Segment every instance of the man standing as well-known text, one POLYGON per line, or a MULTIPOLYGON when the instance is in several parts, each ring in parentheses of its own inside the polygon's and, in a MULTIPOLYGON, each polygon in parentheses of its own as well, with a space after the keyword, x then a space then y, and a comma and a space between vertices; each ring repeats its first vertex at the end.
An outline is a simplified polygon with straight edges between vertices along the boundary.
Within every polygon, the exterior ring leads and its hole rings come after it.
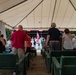
POLYGON ((59 42, 60 38, 60 32, 56 27, 55 29, 56 25, 57 24, 53 23, 52 22, 51 27, 48 31, 48 33, 46 41, 46 47, 47 47, 49 43, 49 48, 52 50, 60 50, 60 40, 59 42))
POLYGON ((25 45, 25 41, 27 41, 28 40, 27 35, 24 31, 23 33, 23 29, 22 25, 19 25, 18 27, 18 31, 15 31, 12 35, 10 41, 11 39, 12 49, 12 53, 18 53, 19 60, 21 57, 22 59, 22 57, 25 53, 25 49, 26 49, 25 45))

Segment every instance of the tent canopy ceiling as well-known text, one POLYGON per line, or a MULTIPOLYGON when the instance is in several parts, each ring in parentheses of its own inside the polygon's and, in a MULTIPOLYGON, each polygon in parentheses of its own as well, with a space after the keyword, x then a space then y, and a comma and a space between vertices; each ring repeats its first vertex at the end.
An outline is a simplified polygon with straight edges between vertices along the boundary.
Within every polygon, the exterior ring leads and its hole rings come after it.
POLYGON ((17 28, 19 24, 20 25, 23 25, 24 29, 29 30, 37 30, 42 29, 40 30, 45 30, 49 28, 52 22, 55 22, 57 26, 57 28, 61 29, 68 28, 72 30, 76 30, 76 13, 75 9, 76 5, 76 0, 0 0, 0 20, 4 22, 6 27, 13 28, 17 28))

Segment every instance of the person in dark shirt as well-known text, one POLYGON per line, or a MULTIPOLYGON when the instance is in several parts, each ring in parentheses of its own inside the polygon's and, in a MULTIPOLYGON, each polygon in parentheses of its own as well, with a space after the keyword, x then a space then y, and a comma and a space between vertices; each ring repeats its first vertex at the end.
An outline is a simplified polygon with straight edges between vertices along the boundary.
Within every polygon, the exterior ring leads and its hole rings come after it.
POLYGON ((59 42, 60 38, 60 34, 61 35, 59 30, 56 28, 56 24, 54 22, 53 24, 52 22, 51 27, 48 31, 48 33, 46 41, 46 47, 48 47, 48 42, 49 44, 49 48, 52 50, 60 50, 60 40, 59 42))
POLYGON ((3 39, 6 45, 6 40, 4 39, 4 35, 2 33, 1 36, 3 39))
POLYGON ((5 50, 5 42, 0 33, 0 53, 3 53, 5 50))
POLYGON ((4 46, 3 44, 3 51, 5 51, 6 47, 5 49, 6 41, 4 38, 4 35, 2 33, 1 36, 5 44, 4 46))

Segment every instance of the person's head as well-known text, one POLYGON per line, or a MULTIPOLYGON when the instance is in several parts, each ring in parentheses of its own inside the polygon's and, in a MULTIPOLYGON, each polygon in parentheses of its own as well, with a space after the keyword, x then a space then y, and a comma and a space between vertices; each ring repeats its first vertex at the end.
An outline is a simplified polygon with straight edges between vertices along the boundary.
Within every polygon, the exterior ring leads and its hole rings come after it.
POLYGON ((67 28, 66 27, 64 31, 67 35, 69 33, 69 29, 67 28))
POLYGON ((23 26, 21 25, 19 25, 18 28, 18 30, 23 30, 23 26))
POLYGON ((56 26, 56 23, 52 23, 51 26, 53 28, 57 27, 56 26))
POLYGON ((1 35, 2 39, 4 36, 2 33, 1 35))

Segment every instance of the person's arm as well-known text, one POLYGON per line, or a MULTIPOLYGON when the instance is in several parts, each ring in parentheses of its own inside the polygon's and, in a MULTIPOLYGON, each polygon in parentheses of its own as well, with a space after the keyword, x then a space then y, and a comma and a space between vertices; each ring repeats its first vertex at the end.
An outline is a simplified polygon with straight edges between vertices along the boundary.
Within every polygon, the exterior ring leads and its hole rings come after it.
POLYGON ((51 27, 48 31, 47 38, 46 39, 45 46, 48 47, 48 43, 50 38, 51 31, 51 27))
POLYGON ((64 41, 65 37, 63 35, 62 40, 62 51, 64 47, 64 41))
POLYGON ((25 53, 27 49, 27 45, 28 41, 25 41, 25 53))
POLYGON ((24 35, 25 39, 24 45, 25 47, 25 54, 28 46, 28 44, 29 38, 28 40, 28 36, 25 32, 25 37, 24 35))
POLYGON ((46 47, 48 47, 48 42, 50 38, 50 35, 47 35, 46 43, 46 47))

